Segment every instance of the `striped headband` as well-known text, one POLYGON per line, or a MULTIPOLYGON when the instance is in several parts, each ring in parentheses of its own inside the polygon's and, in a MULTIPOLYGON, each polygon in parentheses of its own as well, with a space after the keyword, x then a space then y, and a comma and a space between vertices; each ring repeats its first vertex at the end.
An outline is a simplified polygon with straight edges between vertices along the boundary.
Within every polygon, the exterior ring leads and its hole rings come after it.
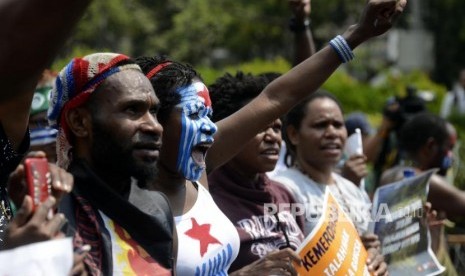
POLYGON ((87 102, 90 96, 102 82, 112 75, 125 70, 137 70, 142 72, 139 66, 132 61, 127 56, 113 53, 96 53, 80 58, 75 58, 61 71, 56 79, 55 84, 51 92, 50 105, 48 111, 49 124, 58 130, 57 149, 58 165, 66 169, 71 159, 70 155, 72 146, 68 141, 69 133, 68 126, 64 115, 70 110, 83 105, 87 102))

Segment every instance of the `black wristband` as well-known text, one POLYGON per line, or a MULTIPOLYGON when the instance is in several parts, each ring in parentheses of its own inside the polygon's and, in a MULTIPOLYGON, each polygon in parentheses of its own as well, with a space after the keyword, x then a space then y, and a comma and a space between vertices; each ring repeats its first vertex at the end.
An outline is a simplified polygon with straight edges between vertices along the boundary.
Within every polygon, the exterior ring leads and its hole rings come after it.
POLYGON ((290 31, 295 32, 302 32, 310 28, 311 20, 307 18, 308 19, 305 19, 303 23, 299 22, 297 22, 296 18, 291 18, 289 22, 289 27, 290 31))

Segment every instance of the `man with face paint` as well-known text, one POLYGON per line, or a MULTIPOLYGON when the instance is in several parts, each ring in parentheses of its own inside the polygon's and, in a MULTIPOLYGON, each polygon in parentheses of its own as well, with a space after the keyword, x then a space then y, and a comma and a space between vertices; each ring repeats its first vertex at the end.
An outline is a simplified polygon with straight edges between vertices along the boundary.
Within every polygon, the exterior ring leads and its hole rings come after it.
MULTIPOLYGON (((400 132, 400 145, 407 155, 405 162, 408 166, 398 166, 384 172, 381 179, 381 185, 388 184, 402 179, 404 169, 412 169, 417 173, 434 168, 439 168, 438 173, 431 178, 429 191, 427 200, 431 202, 432 208, 437 211, 439 220, 447 218, 453 220, 458 218, 463 219, 465 212, 465 192, 458 189, 443 177, 451 166, 453 158, 452 151, 454 147, 456 139, 455 127, 443 119, 435 115, 428 113, 417 114, 403 126, 400 132)), ((450 262, 445 243, 444 228, 441 223, 435 223, 435 225, 430 226, 432 246, 433 251, 437 254, 439 261, 447 268, 449 272, 454 271, 454 266, 448 265, 450 262)))

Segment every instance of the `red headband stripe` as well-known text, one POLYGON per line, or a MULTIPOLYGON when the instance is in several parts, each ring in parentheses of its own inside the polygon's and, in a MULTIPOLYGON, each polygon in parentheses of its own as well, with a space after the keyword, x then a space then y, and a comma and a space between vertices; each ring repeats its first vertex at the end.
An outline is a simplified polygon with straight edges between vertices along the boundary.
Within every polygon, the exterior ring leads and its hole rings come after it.
POLYGON ((173 63, 171 62, 166 62, 158 65, 148 72, 146 75, 147 78, 150 79, 154 76, 161 70, 165 67, 173 63))

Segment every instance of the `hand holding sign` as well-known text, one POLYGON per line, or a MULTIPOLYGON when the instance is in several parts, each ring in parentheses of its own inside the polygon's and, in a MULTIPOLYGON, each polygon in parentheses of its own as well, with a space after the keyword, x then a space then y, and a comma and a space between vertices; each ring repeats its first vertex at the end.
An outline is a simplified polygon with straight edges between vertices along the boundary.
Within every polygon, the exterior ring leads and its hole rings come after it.
MULTIPOLYGON (((369 275, 366 261, 367 259, 367 253, 350 218, 344 212, 330 192, 326 189, 325 196, 325 203, 323 213, 318 223, 315 228, 307 237, 302 244, 298 251, 302 264, 300 267, 296 267, 297 272, 301 275, 323 275, 327 276, 342 275, 369 275)), ((372 258, 374 262, 369 265, 373 265, 375 269, 378 268, 379 258, 372 258)))

